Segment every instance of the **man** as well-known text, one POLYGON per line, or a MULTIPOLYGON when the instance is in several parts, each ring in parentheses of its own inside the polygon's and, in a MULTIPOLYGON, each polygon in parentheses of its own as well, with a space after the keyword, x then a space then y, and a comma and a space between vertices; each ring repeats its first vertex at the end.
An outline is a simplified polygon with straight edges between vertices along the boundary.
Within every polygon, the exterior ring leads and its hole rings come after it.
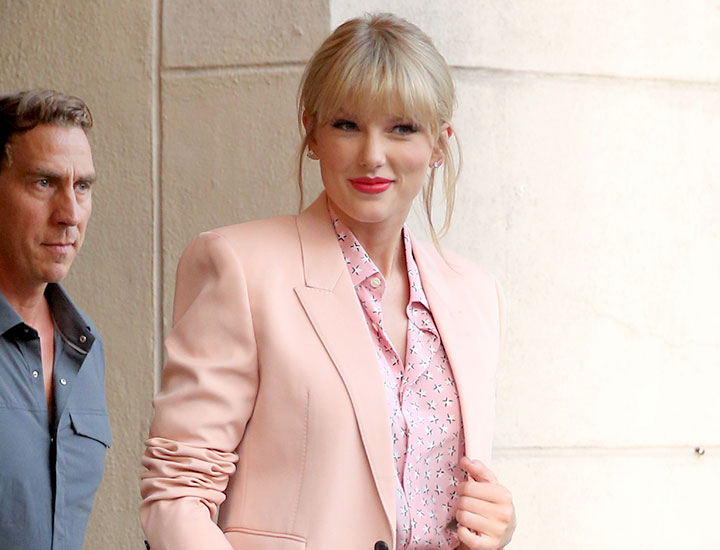
POLYGON ((75 307, 59 283, 67 274, 82 244, 91 209, 92 186, 96 176, 86 133, 93 124, 90 112, 82 100, 46 89, 0 96, 0 503, 0 550, 81 550, 92 502, 103 473, 106 448, 112 443, 104 391, 104 356, 102 344, 92 323, 75 307))

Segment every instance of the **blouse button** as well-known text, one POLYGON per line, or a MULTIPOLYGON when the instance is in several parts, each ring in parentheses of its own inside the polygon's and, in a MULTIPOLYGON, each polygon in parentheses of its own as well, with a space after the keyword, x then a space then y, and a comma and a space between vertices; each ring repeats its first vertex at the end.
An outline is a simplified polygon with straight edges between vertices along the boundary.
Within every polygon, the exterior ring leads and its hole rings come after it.
POLYGON ((386 542, 382 541, 377 541, 374 546, 374 550, 388 550, 388 546, 386 542))
POLYGON ((381 285, 381 281, 379 277, 375 276, 370 279, 370 284, 372 288, 377 288, 381 285))
POLYGON ((39 376, 39 371, 37 370, 33 370, 32 373, 33 378, 38 378, 39 376))
POLYGON ((60 380, 60 384, 63 385, 63 386, 67 384, 67 382, 65 378, 61 378, 60 380))

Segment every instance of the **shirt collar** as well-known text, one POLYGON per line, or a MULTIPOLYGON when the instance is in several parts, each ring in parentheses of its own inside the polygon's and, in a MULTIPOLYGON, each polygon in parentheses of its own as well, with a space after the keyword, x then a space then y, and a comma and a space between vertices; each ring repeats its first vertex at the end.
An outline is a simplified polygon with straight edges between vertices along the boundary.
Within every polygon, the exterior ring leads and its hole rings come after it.
MULTIPOLYGON (((338 218, 328 202, 328 210, 335 229, 339 244, 347 263, 350 250, 363 257, 359 270, 353 270, 353 266, 347 265, 353 286, 357 287, 373 276, 380 277, 382 284, 380 288, 384 289, 384 277, 350 229, 338 218)), ((410 292, 408 304, 419 303, 429 310, 429 306, 423 290, 418 268, 413 255, 412 246, 412 241, 409 228, 404 224, 402 231, 405 258, 410 292)))
POLYGON ((429 312, 429 307, 422 285, 417 265, 415 261, 412 249, 412 241, 408 226, 403 226, 403 238, 405 253, 406 264, 408 273, 409 289, 409 304, 417 303, 422 304, 429 312))
POLYGON ((336 216, 332 208, 328 202, 328 210, 335 230, 339 245, 343 254, 352 283, 355 288, 360 285, 365 281, 374 276, 379 277, 382 282, 382 286, 375 288, 378 290, 384 287, 384 278, 382 274, 368 254, 349 228, 336 216), (351 265, 350 256, 361 257, 360 261, 356 266, 351 265))
POLYGON ((56 329, 68 344, 82 353, 86 353, 90 350, 95 338, 92 332, 92 328, 79 310, 74 305, 65 291, 59 284, 49 283, 45 292, 56 329))
POLYGON ((23 323, 22 317, 17 313, 7 300, 2 292, 0 290, 0 334, 5 334, 7 331, 16 326, 23 323))
MULTIPOLYGON (((82 353, 87 353, 90 349, 95 338, 87 321, 82 314, 74 305, 63 288, 57 283, 48 283, 44 295, 47 300, 52 318, 57 331, 67 343, 82 353)), ((2 292, 0 292, 0 335, 16 326, 24 323, 20 316, 9 303, 2 292)))

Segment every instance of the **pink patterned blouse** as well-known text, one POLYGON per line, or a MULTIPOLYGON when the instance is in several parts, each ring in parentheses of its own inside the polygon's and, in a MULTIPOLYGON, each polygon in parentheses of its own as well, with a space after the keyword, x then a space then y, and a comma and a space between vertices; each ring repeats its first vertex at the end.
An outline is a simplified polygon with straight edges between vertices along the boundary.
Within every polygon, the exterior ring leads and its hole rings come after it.
POLYGON ((427 302, 413 255, 408 228, 403 227, 403 240, 410 292, 407 308, 407 348, 401 355, 397 352, 384 331, 381 301, 386 287, 384 277, 352 233, 331 210, 330 214, 355 290, 364 312, 376 350, 384 384, 392 431, 395 469, 396 505, 397 512, 396 525, 397 549, 406 550, 457 548, 459 542, 455 531, 446 527, 454 517, 457 500, 456 485, 466 477, 458 464, 465 451, 458 395, 446 354, 427 302))

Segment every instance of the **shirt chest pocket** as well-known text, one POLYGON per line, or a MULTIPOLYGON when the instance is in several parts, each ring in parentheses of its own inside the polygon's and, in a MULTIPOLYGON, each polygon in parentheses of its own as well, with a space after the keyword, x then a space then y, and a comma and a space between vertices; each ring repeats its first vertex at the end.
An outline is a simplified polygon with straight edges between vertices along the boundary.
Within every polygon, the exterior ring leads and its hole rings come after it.
POLYGON ((76 499, 78 504, 91 503, 92 497, 102 478, 105 463, 106 451, 112 442, 110 425, 107 413, 101 411, 85 412, 79 412, 69 411, 69 424, 58 436, 57 448, 58 476, 66 481, 65 486, 71 494, 67 495, 69 499, 76 499))
POLYGON ((93 412, 73 412, 71 411, 69 415, 72 429, 75 434, 82 437, 88 438, 100 443, 106 448, 112 446, 112 438, 111 429, 107 413, 93 412))
POLYGON ((71 408, 61 419, 56 438, 56 490, 55 521, 62 525, 72 525, 66 531, 70 538, 66 539, 67 548, 82 548, 82 538, 91 509, 95 494, 103 476, 107 448, 111 443, 111 431, 107 413, 103 410, 94 410, 76 411, 71 408))

